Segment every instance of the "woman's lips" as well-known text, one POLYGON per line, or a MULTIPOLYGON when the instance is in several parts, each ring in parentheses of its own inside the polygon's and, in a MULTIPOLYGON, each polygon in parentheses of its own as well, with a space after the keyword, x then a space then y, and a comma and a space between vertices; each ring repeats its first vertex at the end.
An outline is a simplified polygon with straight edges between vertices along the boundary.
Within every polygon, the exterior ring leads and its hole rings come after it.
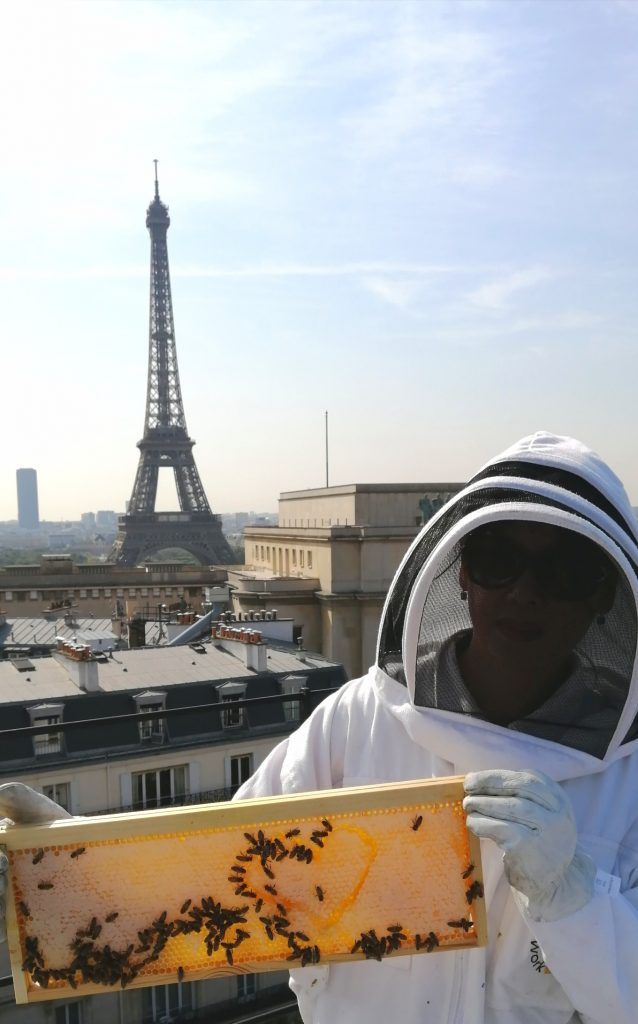
POLYGON ((498 630, 505 636, 510 639, 523 642, 530 642, 538 639, 542 636, 543 631, 541 626, 533 622, 505 618, 498 620, 497 625, 498 630))

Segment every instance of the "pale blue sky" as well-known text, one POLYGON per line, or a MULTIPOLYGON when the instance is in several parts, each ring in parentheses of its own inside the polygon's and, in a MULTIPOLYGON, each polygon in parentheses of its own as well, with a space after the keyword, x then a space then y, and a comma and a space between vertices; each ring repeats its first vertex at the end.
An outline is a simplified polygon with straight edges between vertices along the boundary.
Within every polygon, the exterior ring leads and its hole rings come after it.
MULTIPOLYGON (((73 518, 90 509, 123 507, 132 487, 143 425, 146 383, 149 245, 144 212, 152 196, 153 158, 159 158, 161 196, 170 208, 169 248, 182 391, 198 467, 214 510, 274 509, 279 491, 324 485, 324 409, 330 410, 331 483, 462 479, 515 438, 539 428, 573 434, 600 450, 624 479, 634 503, 638 503, 636 444, 637 309, 638 0, 472 0, 468 2, 331 0, 33 3, 0 6, 0 94, 3 156, 0 162, 1 290, 4 340, 0 519, 16 517, 15 468, 30 465, 38 469, 41 516, 73 518)), ((165 481, 160 506, 175 507, 173 483, 165 481)))

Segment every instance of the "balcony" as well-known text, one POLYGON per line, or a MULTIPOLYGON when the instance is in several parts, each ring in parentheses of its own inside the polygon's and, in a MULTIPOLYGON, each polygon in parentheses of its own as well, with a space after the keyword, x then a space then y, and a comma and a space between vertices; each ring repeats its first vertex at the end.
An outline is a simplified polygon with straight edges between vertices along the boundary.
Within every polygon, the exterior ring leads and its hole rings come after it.
MULTIPOLYGON (((195 805, 205 803, 225 802, 231 800, 239 787, 233 786, 201 792, 194 794, 187 794, 168 798, 163 796, 160 801, 160 807, 173 807, 195 805)), ((144 803, 140 802, 129 805, 91 811, 92 814, 102 815, 134 812, 149 809, 144 803)))

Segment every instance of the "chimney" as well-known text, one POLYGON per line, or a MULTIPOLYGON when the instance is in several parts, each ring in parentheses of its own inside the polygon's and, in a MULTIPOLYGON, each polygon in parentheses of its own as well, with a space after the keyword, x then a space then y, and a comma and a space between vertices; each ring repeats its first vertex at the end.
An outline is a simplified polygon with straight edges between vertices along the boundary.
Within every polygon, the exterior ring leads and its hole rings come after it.
POLYGON ((58 637, 58 648, 54 655, 57 661, 64 666, 72 682, 81 690, 88 693, 99 691, 99 677, 98 664, 91 655, 90 649, 84 645, 77 645, 69 642, 63 638, 58 637))

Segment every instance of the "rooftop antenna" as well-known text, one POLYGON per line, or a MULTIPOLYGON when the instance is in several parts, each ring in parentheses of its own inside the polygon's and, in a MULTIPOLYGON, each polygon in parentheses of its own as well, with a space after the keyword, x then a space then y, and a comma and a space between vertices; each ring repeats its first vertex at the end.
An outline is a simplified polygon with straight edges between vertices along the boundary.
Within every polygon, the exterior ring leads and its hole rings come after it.
POLYGON ((155 171, 155 198, 159 199, 158 173, 158 159, 154 159, 155 171))

